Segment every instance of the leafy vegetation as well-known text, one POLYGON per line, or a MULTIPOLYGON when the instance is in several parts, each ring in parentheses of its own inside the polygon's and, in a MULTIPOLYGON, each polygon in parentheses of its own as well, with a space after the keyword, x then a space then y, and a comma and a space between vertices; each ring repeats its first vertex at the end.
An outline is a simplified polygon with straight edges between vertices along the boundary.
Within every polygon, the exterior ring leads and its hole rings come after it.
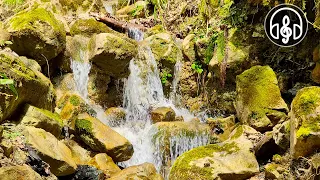
POLYGON ((9 89, 16 95, 16 100, 18 97, 18 93, 14 85, 14 80, 10 79, 4 74, 1 74, 0 72, 0 85, 8 85, 9 89))
POLYGON ((161 80, 162 84, 166 84, 168 80, 168 79, 173 77, 172 74, 166 72, 162 72, 161 76, 161 80))
POLYGON ((194 62, 191 66, 192 70, 193 70, 199 74, 202 74, 203 70, 202 65, 198 62, 194 62))
POLYGON ((3 3, 9 6, 13 6, 20 5, 24 3, 24 0, 6 0, 2 1, 5 2, 3 3))

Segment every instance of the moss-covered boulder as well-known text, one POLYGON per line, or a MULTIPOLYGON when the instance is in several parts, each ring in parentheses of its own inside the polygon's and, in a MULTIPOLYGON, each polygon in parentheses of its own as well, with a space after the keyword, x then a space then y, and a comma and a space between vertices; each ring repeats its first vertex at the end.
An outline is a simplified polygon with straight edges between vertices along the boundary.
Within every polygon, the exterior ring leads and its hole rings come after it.
POLYGON ((71 27, 70 28, 70 34, 71 36, 78 35, 82 35, 88 37, 92 36, 93 34, 108 33, 112 33, 113 31, 113 30, 103 23, 98 21, 93 18, 88 18, 90 19, 78 19, 72 23, 71 27))
POLYGON ((24 113, 21 118, 20 124, 22 124, 28 126, 32 126, 38 128, 44 129, 45 131, 49 132, 55 136, 55 137, 59 137, 60 136, 62 131, 63 121, 61 120, 59 115, 50 111, 42 109, 40 109, 30 105, 26 105, 24 109, 24 113))
POLYGON ((158 151, 154 154, 157 159, 161 159, 163 164, 159 167, 162 174, 169 174, 169 169, 172 165, 172 159, 174 159, 183 152, 195 147, 207 144, 209 142, 210 134, 210 129, 207 124, 203 124, 197 121, 186 122, 178 121, 171 122, 160 122, 156 123, 151 127, 150 132, 152 132, 152 138, 151 136, 152 143, 154 147, 158 151), (181 147, 180 151, 176 152, 172 147, 177 147, 177 146, 181 147), (182 143, 180 139, 184 139, 182 143))
POLYGON ((66 33, 63 24, 58 20, 54 16, 51 12, 43 8, 36 6, 32 8, 21 12, 17 14, 7 21, 5 26, 8 31, 11 35, 11 37, 13 44, 11 48, 20 55, 23 55, 34 58, 40 65, 44 65, 48 59, 48 61, 52 59, 58 55, 65 47, 66 37, 66 33))
POLYGON ((47 132, 42 129, 40 129, 33 127, 25 127, 23 134, 26 138, 26 142, 33 148, 43 161, 47 162, 50 166, 50 170, 54 175, 59 176, 63 176, 68 175, 74 173, 77 166, 74 161, 70 150, 64 143, 60 141, 51 134, 47 132))
POLYGON ((98 169, 103 171, 107 178, 108 178, 121 171, 119 167, 115 164, 111 157, 104 153, 101 153, 97 154, 90 160, 89 165, 96 167, 98 169))
POLYGON ((114 77, 124 77, 128 75, 128 70, 129 62, 137 53, 137 46, 136 42, 127 38, 123 38, 123 37, 108 33, 102 33, 92 37, 90 41, 89 47, 90 51, 90 56, 89 60, 107 74, 114 77))
POLYGON ((146 42, 149 42, 150 46, 151 49, 157 62, 161 64, 160 68, 162 69, 167 68, 169 71, 170 69, 169 73, 173 73, 174 66, 177 61, 181 61, 183 57, 181 49, 179 48, 170 34, 163 32, 164 33, 159 33, 151 36, 145 39, 146 42))
POLYGON ((6 180, 40 180, 42 179, 40 175, 33 170, 30 166, 24 165, 22 166, 13 166, 1 167, 0 170, 0 175, 1 179, 6 180))
POLYGON ((22 104, 28 103, 32 105, 43 109, 52 110, 54 109, 55 92, 51 83, 50 80, 38 71, 35 71, 27 67, 26 64, 21 61, 19 57, 14 55, 14 54, 1 51, 0 54, 0 65, 1 79, 7 77, 15 81, 14 85, 17 95, 13 88, 7 85, 0 85, 0 121, 8 118, 14 114, 15 110, 19 108, 22 104))
POLYGON ((67 126, 72 130, 76 129, 75 128, 75 120, 77 119, 78 115, 85 113, 89 114, 93 114, 95 113, 86 103, 79 95, 68 93, 67 93, 62 97, 61 97, 57 104, 58 111, 62 120, 63 120, 63 124, 67 126))
POLYGON ((257 133, 255 130, 247 126, 240 126, 232 132, 229 139, 222 143, 198 147, 186 152, 177 158, 170 172, 169 180, 184 180, 193 179, 197 180, 208 179, 234 179, 243 180, 248 178, 259 172, 259 166, 254 154, 250 149, 254 147, 252 143, 248 137, 257 133))
POLYGON ((113 175, 109 180, 131 179, 136 179, 153 180, 163 180, 163 177, 159 174, 158 174, 156 169, 153 164, 149 163, 142 163, 144 164, 129 167, 113 175))
POLYGON ((301 89, 293 100, 291 106, 290 119, 291 117, 290 132, 290 149, 293 156, 295 158, 308 155, 317 150, 320 146, 320 138, 319 134, 320 130, 319 122, 320 118, 320 111, 319 113, 320 105, 320 87, 312 86, 313 87, 308 87, 301 89))
POLYGON ((175 121, 175 111, 170 107, 161 107, 157 108, 151 111, 151 118, 154 123, 159 122, 166 122, 175 121))
POLYGON ((243 124, 247 124, 251 126, 260 131, 265 131, 270 130, 282 119, 286 117, 286 113, 288 110, 288 108, 281 96, 276 76, 272 69, 268 66, 255 66, 237 76, 236 87, 237 94, 236 101, 236 105, 237 115, 240 120, 243 124))
POLYGON ((116 162, 126 161, 126 160, 130 159, 133 154, 133 147, 131 143, 125 138, 101 122, 97 119, 88 116, 86 117, 80 118, 76 120, 75 125, 76 133, 84 143, 88 145, 92 150, 103 153, 107 153, 116 162))

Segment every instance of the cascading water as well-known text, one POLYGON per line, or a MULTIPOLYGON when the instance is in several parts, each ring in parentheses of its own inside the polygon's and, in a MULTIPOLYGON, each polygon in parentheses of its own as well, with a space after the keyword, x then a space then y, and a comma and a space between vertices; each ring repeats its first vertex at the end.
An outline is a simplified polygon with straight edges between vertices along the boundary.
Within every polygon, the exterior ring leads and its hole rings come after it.
POLYGON ((91 69, 91 65, 89 63, 77 61, 70 59, 71 63, 71 68, 73 71, 73 75, 76 86, 76 90, 80 95, 86 102, 88 99, 88 88, 89 74, 91 69))
MULTIPOLYGON (((179 75, 181 68, 181 62, 177 62, 175 69, 175 74, 170 99, 166 99, 163 92, 162 84, 160 79, 156 61, 149 46, 138 46, 139 52, 136 59, 132 59, 129 65, 130 73, 128 79, 124 80, 124 86, 123 105, 127 113, 125 122, 115 127, 111 124, 108 118, 101 107, 90 103, 88 99, 88 91, 87 87, 89 78, 89 74, 91 66, 89 63, 83 63, 76 61, 71 61, 71 67, 73 71, 76 84, 76 89, 79 93, 86 101, 97 113, 97 118, 111 127, 120 134, 128 139, 133 145, 134 149, 134 153, 131 159, 127 161, 118 164, 124 167, 141 164, 145 162, 149 162, 154 164, 159 172, 167 179, 168 169, 164 171, 162 169, 169 161, 172 166, 175 159, 184 152, 194 148, 208 143, 208 135, 199 133, 193 137, 189 137, 185 134, 177 134, 169 137, 170 147, 170 153, 164 156, 162 148, 164 139, 160 138, 152 139, 157 131, 153 128, 150 115, 152 109, 163 106, 170 107, 175 111, 177 116, 183 116, 185 122, 195 117, 186 109, 178 108, 174 105, 180 103, 176 96, 179 79, 179 75)), ((128 36, 138 41, 143 41, 143 33, 135 28, 128 31, 128 36)))

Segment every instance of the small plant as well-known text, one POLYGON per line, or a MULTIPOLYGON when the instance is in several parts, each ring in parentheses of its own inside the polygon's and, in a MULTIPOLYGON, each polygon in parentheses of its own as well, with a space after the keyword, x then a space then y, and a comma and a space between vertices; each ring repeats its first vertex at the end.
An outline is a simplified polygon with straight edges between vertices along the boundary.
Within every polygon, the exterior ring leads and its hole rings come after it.
POLYGON ((0 47, 5 47, 5 46, 13 44, 11 41, 0 40, 0 47))
POLYGON ((138 16, 139 16, 144 9, 144 6, 139 6, 137 5, 134 10, 133 10, 131 14, 133 17, 138 16))
POLYGON ((202 74, 203 71, 202 66, 200 63, 196 62, 192 64, 191 67, 191 68, 199 74, 202 74))
POLYGON ((163 72, 161 76, 161 80, 162 84, 166 84, 169 78, 172 78, 172 74, 165 72, 163 72))
POLYGON ((14 85, 14 80, 10 79, 4 74, 1 74, 0 72, 0 85, 8 85, 8 86, 12 92, 16 95, 16 100, 18 97, 18 93, 14 85))

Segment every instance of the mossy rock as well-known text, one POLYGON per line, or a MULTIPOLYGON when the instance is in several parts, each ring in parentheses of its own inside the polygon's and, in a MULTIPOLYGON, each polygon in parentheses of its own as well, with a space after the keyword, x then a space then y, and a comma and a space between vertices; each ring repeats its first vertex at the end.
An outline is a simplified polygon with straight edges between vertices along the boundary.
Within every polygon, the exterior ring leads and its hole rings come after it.
POLYGON ((87 116, 83 117, 79 117, 75 122, 76 133, 84 143, 88 145, 92 150, 103 153, 107 153, 116 162, 126 161, 132 157, 133 153, 133 147, 131 143, 126 139, 106 125, 101 122, 97 119, 87 116))
POLYGON ((61 120, 59 115, 50 111, 42 109, 40 109, 30 105, 26 105, 24 109, 24 113, 21 118, 20 123, 21 124, 28 126, 32 126, 34 127, 43 129, 52 134, 56 137, 60 137, 62 131, 63 121, 61 120))
MULTIPOLYGON (((175 65, 177 61, 182 61, 183 58, 182 51, 177 45, 171 35, 167 33, 163 32, 164 33, 159 33, 151 36, 145 39, 146 42, 149 42, 150 46, 151 49, 157 62, 161 65, 160 68, 168 68, 169 70, 173 70, 175 65)), ((170 72, 168 73, 174 73, 172 72, 174 71, 170 72)))
MULTIPOLYGON (((241 132, 239 129, 235 129, 231 136, 231 138, 222 143, 198 147, 184 153, 178 157, 173 166, 170 172, 169 180, 187 180, 192 179, 196 180, 209 179, 236 179, 243 180, 249 178, 255 174, 259 172, 259 166, 254 154, 250 150, 253 146, 252 142, 247 138, 244 132, 248 130, 246 127, 242 127, 241 132)), ((255 131, 250 129, 248 131, 255 131)))
POLYGON ((170 107, 161 107, 157 108, 151 111, 151 118, 154 123, 159 122, 166 122, 175 121, 175 115, 176 115, 174 110, 170 107))
POLYGON ((135 179, 152 180, 163 180, 163 177, 159 174, 158 174, 156 169, 154 165, 150 163, 143 163, 143 164, 132 166, 129 167, 113 175, 109 180, 131 179, 135 179))
POLYGON ((1 167, 0 169, 0 173, 1 179, 6 180, 18 180, 16 179, 23 180, 38 180, 42 179, 40 175, 31 168, 31 167, 27 165, 24 165, 20 166, 13 166, 1 167))
POLYGON ((81 35, 89 37, 93 35, 94 34, 107 33, 111 33, 114 31, 102 22, 99 22, 93 18, 89 18, 91 19, 78 19, 72 23, 70 30, 70 35, 72 36, 77 35, 81 35))
POLYGON ((237 96, 236 99, 236 105, 237 115, 241 122, 241 123, 249 125, 260 131, 265 131, 270 130, 282 119, 286 118, 286 113, 288 112, 288 108, 281 96, 276 76, 273 70, 268 66, 255 66, 237 76, 236 85, 237 96))
POLYGON ((63 143, 56 138, 50 133, 47 132, 42 129, 37 128, 33 127, 26 127, 22 134, 26 137, 26 142, 34 149, 41 159, 50 165, 50 170, 54 175, 59 176, 63 176, 72 174, 76 171, 77 166, 72 157, 70 149, 63 143))
POLYGON ((102 71, 111 76, 117 78, 124 77, 128 76, 128 70, 129 62, 132 58, 136 56, 138 52, 137 47, 137 42, 133 41, 126 38, 109 33, 102 33, 96 35, 92 37, 89 43, 89 51, 90 49, 89 61, 98 66, 102 71))
MULTIPOLYGON (((155 154, 156 158, 162 160, 162 165, 160 168, 160 172, 163 174, 167 174, 172 164, 171 160, 175 158, 171 155, 179 152, 172 152, 170 147, 181 146, 177 140, 178 139, 187 139, 186 143, 187 142, 194 142, 190 145, 185 145, 194 147, 207 144, 210 138, 210 129, 208 125, 195 121, 188 122, 176 121, 171 122, 160 122, 156 123, 150 128, 150 132, 152 132, 152 136, 151 138, 154 148, 159 150, 155 154)), ((184 148, 184 151, 189 150, 184 148)))
POLYGON ((297 158, 301 156, 306 156, 316 151, 320 146, 320 135, 319 137, 320 128, 319 124, 320 120, 319 107, 320 109, 320 87, 312 86, 313 87, 308 87, 301 89, 293 100, 291 104, 291 110, 290 114, 291 120, 291 139, 290 143, 291 152, 294 158, 297 158))
POLYGON ((34 6, 33 8, 23 11, 17 14, 7 21, 5 25, 7 30, 11 35, 11 37, 13 44, 11 47, 14 51, 20 55, 24 55, 32 58, 38 61, 39 64, 42 65, 46 64, 46 61, 49 61, 58 55, 65 48, 66 38, 66 33, 63 24, 58 20, 55 17, 51 12, 41 7, 34 6))
POLYGON ((28 103, 32 105, 42 109, 53 110, 54 106, 55 96, 55 92, 52 84, 49 79, 42 74, 38 71, 35 71, 27 67, 19 57, 11 53, 0 51, 0 72, 6 75, 9 79, 13 79, 15 81, 14 85, 17 92, 18 96, 11 90, 9 86, 0 86, 0 93, 1 91, 0 100, 0 121, 8 118, 14 114, 15 110, 19 108, 22 104, 28 103))
POLYGON ((195 41, 195 34, 189 34, 183 41, 182 45, 182 49, 184 54, 188 59, 188 60, 192 62, 196 60, 196 56, 195 41))

